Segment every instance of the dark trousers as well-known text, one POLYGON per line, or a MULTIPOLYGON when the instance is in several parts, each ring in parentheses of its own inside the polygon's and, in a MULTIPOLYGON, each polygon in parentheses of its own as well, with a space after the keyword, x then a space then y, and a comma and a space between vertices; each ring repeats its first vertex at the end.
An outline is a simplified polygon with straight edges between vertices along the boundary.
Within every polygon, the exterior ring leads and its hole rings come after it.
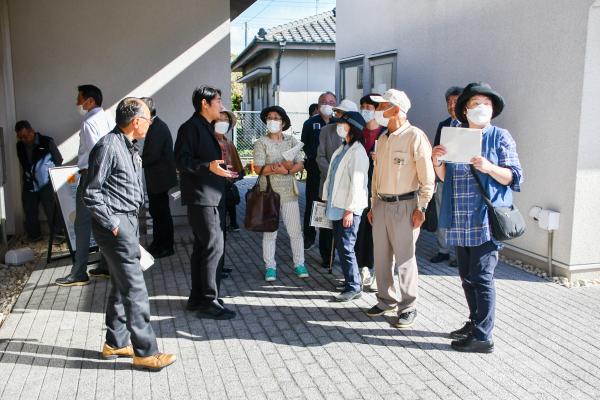
POLYGON ((304 240, 312 242, 316 239, 316 229, 310 225, 311 214, 312 210, 313 202, 319 199, 320 177, 320 172, 316 163, 316 160, 312 159, 307 159, 305 163, 305 168, 307 172, 307 176, 305 186, 305 208, 303 228, 304 240))
POLYGON ((116 238, 112 232, 102 227, 93 219, 92 224, 92 230, 95 238, 105 258, 110 273, 111 287, 106 308, 106 324, 107 328, 106 339, 107 344, 114 348, 121 348, 127 346, 131 340, 136 356, 144 357, 153 355, 158 352, 156 337, 150 322, 149 300, 145 282, 139 263, 140 254, 138 222, 136 214, 118 215, 120 223, 116 238))
POLYGON ((361 283, 359 271, 355 253, 355 246, 358 228, 361 220, 361 216, 354 215, 352 227, 344 228, 342 220, 333 221, 333 234, 335 238, 336 247, 344 276, 345 282, 345 287, 344 291, 361 292, 361 283))
POLYGON ((479 246, 473 247, 457 247, 457 262, 458 268, 470 314, 469 319, 475 322, 472 334, 476 340, 490 340, 492 337, 492 331, 494 326, 496 294, 494 280, 494 271, 498 261, 498 252, 496 246, 491 240, 479 246))
MULTIPOLYGON (((40 237, 41 233, 39 218, 39 206, 41 202, 48 223, 49 231, 52 231, 54 207, 54 200, 53 191, 50 184, 36 192, 33 192, 25 190, 22 191, 22 203, 25 215, 25 221, 24 226, 28 239, 34 239, 40 237)), ((57 222, 54 227, 54 233, 61 233, 62 230, 57 222)))
POLYGON ((168 192, 162 192, 160 193, 148 193, 149 203, 149 212, 153 220, 153 239, 152 248, 172 250, 174 243, 174 231, 173 222, 170 210, 168 192))
POLYGON ((358 230, 355 248, 357 263, 359 267, 364 267, 373 268, 374 266, 373 236, 372 227, 367 218, 368 209, 365 209, 362 214, 358 230))
MULTIPOLYGON (((85 185, 87 178, 87 171, 81 172, 79 184, 76 193, 76 215, 74 224, 76 248, 74 260, 70 275, 77 279, 82 279, 87 277, 87 268, 89 256, 90 241, 92 232, 91 225, 92 217, 89 210, 83 201, 83 194, 85 185)), ((108 270, 106 262, 101 249, 98 269, 103 270, 108 270)))
POLYGON ((236 208, 240 201, 239 191, 235 185, 236 182, 228 181, 226 185, 225 204, 226 209, 226 213, 229 217, 229 225, 233 228, 238 228, 236 208))
POLYGON ((236 206, 235 204, 227 204, 226 210, 229 217, 229 225, 232 227, 238 227, 237 219, 236 206))
POLYGON ((213 303, 218 306, 219 290, 222 270, 224 262, 224 205, 216 207, 210 206, 188 206, 188 219, 194 235, 194 245, 191 257, 191 292, 188 302, 206 307, 213 303))
POLYGON ((319 251, 324 265, 329 265, 331 260, 332 246, 333 237, 334 237, 332 229, 319 228, 319 251))

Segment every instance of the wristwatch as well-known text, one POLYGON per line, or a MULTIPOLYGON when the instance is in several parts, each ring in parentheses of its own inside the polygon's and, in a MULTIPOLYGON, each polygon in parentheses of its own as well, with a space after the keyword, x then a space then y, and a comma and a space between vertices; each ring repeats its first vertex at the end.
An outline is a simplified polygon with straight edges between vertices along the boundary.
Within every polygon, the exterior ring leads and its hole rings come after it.
POLYGON ((419 207, 419 210, 424 213, 426 213, 427 208, 425 207, 419 207))

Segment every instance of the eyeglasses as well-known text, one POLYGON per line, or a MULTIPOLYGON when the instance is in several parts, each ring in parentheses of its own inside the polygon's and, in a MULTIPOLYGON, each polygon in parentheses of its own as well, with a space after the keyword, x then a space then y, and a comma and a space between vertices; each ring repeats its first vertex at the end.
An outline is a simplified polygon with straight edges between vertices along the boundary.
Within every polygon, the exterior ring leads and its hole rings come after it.
POLYGON ((143 119, 147 121, 148 121, 149 125, 151 125, 156 117, 157 116, 154 116, 150 118, 143 117, 141 116, 136 117, 142 119, 143 119))
POLYGON ((266 121, 282 121, 282 119, 280 118, 266 118, 266 121))

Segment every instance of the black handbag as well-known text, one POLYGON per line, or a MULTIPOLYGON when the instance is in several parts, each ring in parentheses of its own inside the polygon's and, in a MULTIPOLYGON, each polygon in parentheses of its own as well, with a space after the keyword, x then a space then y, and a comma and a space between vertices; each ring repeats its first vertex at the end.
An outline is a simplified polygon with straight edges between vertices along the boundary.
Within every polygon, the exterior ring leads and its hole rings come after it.
POLYGON ((504 241, 516 238, 522 236, 526 231, 524 218, 517 208, 513 205, 509 207, 495 207, 487 196, 476 172, 475 168, 471 165, 471 171, 477 183, 477 185, 488 208, 488 216, 490 223, 492 235, 496 240, 504 241))
MULTIPOLYGON (((425 220, 422 226, 422 228, 429 232, 436 232, 438 227, 438 215, 437 208, 433 197, 429 202, 425 214, 425 220)), ((435 197, 435 192, 434 195, 435 197)))
POLYGON ((244 226, 246 230, 257 232, 272 232, 277 231, 279 226, 280 196, 277 192, 273 191, 269 176, 266 176, 267 182, 267 186, 265 191, 260 191, 260 181, 262 174, 262 168, 256 182, 252 189, 247 192, 245 196, 246 202, 246 212, 244 222, 244 226))

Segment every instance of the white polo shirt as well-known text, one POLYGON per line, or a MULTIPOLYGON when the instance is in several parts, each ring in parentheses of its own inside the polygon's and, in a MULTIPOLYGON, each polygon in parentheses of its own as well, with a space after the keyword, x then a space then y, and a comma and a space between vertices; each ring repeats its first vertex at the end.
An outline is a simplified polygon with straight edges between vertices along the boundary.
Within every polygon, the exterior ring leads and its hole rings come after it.
POLYGON ((86 112, 80 131, 80 141, 78 153, 78 164, 79 169, 88 169, 88 160, 90 152, 98 140, 111 131, 115 124, 114 121, 110 121, 106 112, 101 107, 97 107, 86 112))

